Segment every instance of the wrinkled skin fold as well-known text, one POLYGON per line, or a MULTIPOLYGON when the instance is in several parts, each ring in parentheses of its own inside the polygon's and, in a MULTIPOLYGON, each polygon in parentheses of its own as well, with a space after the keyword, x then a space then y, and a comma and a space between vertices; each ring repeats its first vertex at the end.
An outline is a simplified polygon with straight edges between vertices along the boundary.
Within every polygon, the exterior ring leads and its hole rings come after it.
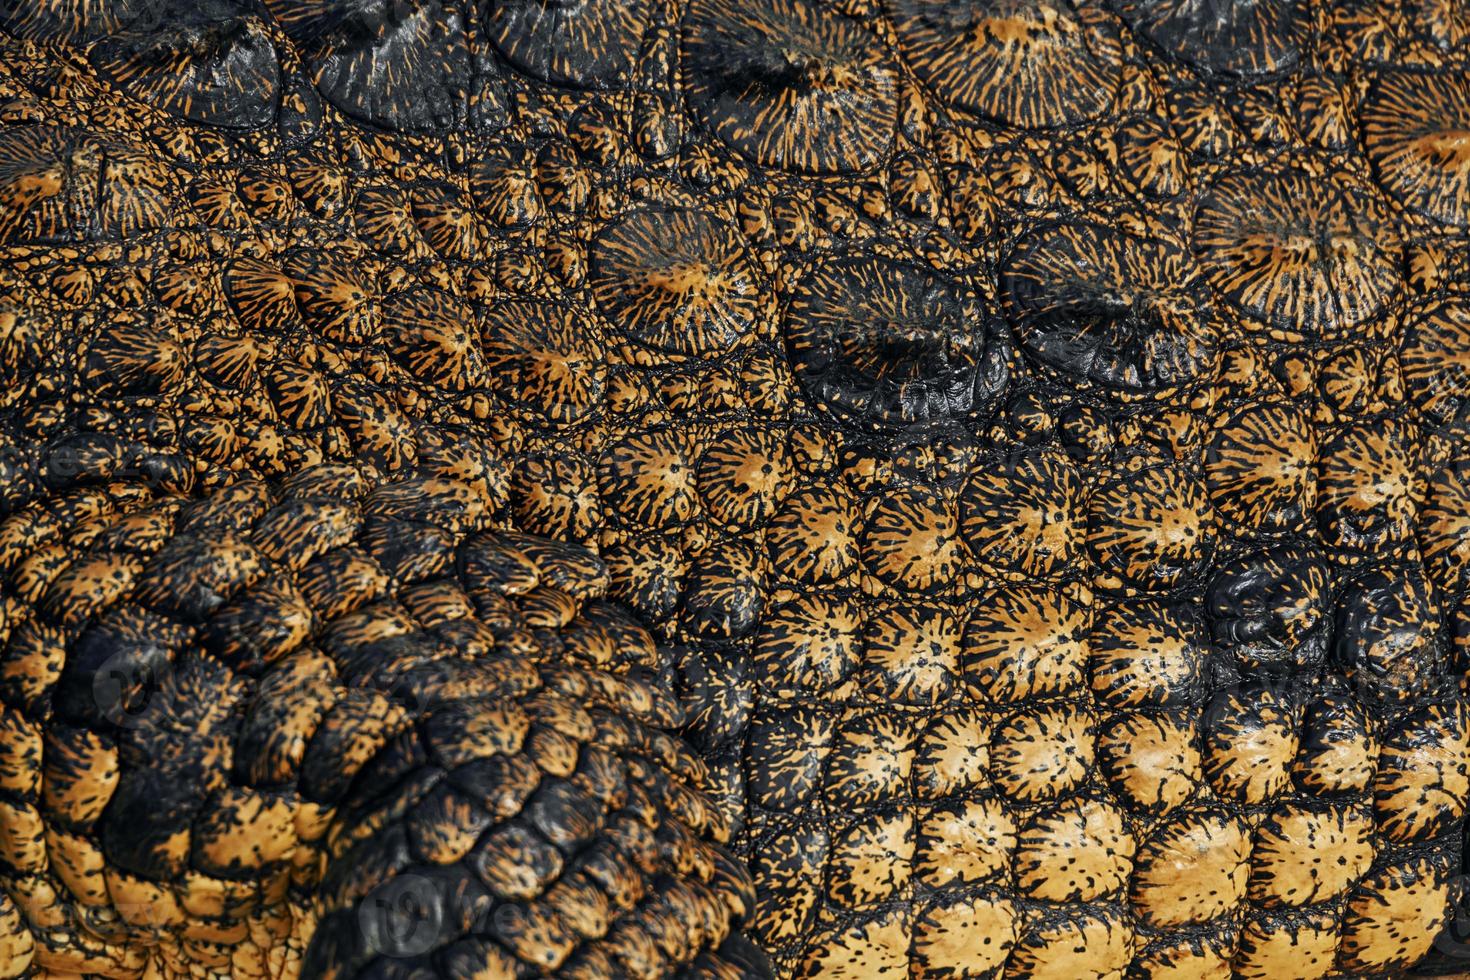
POLYGON ((0 977, 478 980, 531 977, 1385 978, 1449 972, 1470 960, 1463 873, 1470 738, 1470 11, 1455 3, 1143 0, 205 0, 0 0, 0 977))

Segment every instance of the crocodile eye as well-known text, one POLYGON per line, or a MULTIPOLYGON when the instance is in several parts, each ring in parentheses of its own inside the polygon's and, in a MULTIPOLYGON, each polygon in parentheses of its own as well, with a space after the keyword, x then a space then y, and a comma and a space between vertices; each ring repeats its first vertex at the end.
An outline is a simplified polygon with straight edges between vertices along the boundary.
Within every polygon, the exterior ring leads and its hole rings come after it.
POLYGON ((1269 173, 1238 171, 1221 178, 1201 201, 1196 218, 1193 247, 1214 289, 1233 306, 1284 340, 1300 340, 1303 336, 1336 337, 1377 317, 1398 287, 1398 264, 1391 223, 1367 189, 1354 185, 1341 186, 1298 172, 1269 173))
POLYGON ((486 32, 509 62, 521 71, 553 83, 595 87, 624 83, 632 68, 649 18, 649 0, 511 0, 487 5, 486 32))
POLYGON ((876 426, 918 425, 983 412, 992 407, 1008 380, 1009 334, 999 319, 987 316, 959 285, 920 268, 880 258, 848 256, 819 265, 802 281, 790 302, 786 323, 786 338, 791 364, 810 400, 846 420, 876 426))
POLYGON ((827 11, 810 0, 693 0, 684 18, 682 58, 684 85, 693 112, 721 139, 761 165, 811 173, 832 173, 866 169, 886 155, 893 140, 896 118, 897 72, 884 43, 857 21, 827 11))
POLYGON ((1119 395, 1131 397, 1163 397, 1200 379, 1211 380, 1216 363, 1218 342, 1208 291, 1185 250, 1176 246, 1138 239, 1117 231, 1087 225, 1061 225, 1039 231, 1020 243, 1000 275, 1005 308, 1023 346, 1037 360, 1077 381, 1098 385, 1119 395))
POLYGON ((1299 59, 1300 25, 1296 0, 1256 0, 1250 3, 1233 0, 1120 0, 1114 6, 1132 28, 1174 56, 1209 70, 1238 75, 1268 74, 1292 68, 1299 59))
POLYGON ((1367 152, 1385 189, 1411 209, 1444 223, 1463 227, 1470 224, 1470 83, 1459 73, 1434 74, 1404 70, 1388 70, 1377 75, 1361 113, 1367 152))
POLYGON ((150 9, 148 14, 130 22, 124 32, 101 39, 89 52, 93 65, 133 96, 170 113, 192 121, 241 129, 256 129, 273 121, 282 80, 278 55, 263 22, 231 4, 218 2, 199 4, 168 3, 150 9))
POLYGON ((592 288, 600 308, 623 332, 651 347, 684 356, 719 356, 740 345, 753 329, 761 311, 762 281, 733 230, 700 211, 679 209, 651 210, 636 211, 604 230, 591 246, 592 288))
POLYGON ((916 73, 948 103, 1013 125, 1031 128, 1058 126, 1099 116, 1110 106, 1122 77, 1119 40, 1089 23, 1064 0, 888 0, 904 54, 916 73))

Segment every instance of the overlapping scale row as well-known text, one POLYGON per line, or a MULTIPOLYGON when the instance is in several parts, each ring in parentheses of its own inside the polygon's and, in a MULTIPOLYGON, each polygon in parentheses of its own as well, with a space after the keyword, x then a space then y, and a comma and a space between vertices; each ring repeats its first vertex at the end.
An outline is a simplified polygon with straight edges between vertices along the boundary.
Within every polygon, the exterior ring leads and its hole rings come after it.
POLYGON ((606 567, 583 549, 488 528, 491 500, 468 484, 424 478, 375 485, 351 467, 317 466, 274 486, 248 481, 200 498, 80 486, 13 512, 0 526, 8 586, 3 689, 6 891, 42 940, 22 956, 44 969, 128 970, 157 954, 269 976, 283 950, 309 975, 365 976, 393 961, 446 957, 514 973, 518 962, 578 975, 666 969, 680 963, 718 972, 756 957, 732 929, 751 906, 748 875, 718 843, 730 830, 700 789, 705 767, 684 744, 657 729, 677 722, 681 708, 658 679, 661 663, 652 638, 606 598, 606 567), (212 961, 196 948, 206 927, 212 961), (33 838, 9 831, 44 826, 33 838))

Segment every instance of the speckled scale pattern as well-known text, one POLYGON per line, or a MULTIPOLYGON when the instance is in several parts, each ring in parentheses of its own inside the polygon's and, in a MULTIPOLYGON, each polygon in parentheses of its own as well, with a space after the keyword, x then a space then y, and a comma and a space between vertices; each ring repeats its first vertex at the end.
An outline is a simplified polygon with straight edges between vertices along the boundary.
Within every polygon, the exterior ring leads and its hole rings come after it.
POLYGON ((775 977, 1395 977, 1452 949, 1470 786, 1470 477, 1468 470, 1470 14, 1454 3, 1131 0, 409 0, 399 3, 0 2, 0 975, 199 978, 775 977))

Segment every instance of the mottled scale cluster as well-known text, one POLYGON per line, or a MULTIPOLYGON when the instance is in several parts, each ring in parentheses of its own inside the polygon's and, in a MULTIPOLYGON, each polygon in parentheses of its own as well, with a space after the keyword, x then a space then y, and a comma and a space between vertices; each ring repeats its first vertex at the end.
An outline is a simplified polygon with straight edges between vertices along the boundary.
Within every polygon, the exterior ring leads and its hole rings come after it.
POLYGON ((582 549, 493 528, 491 501, 466 484, 425 478, 375 484, 354 468, 323 464, 274 485, 248 480, 194 499, 120 484, 74 487, 15 511, 0 524, 7 597, 1 676, 5 890, 23 922, 5 969, 131 975, 142 970, 351 977, 447 962, 478 976, 512 976, 534 967, 567 976, 648 975, 684 965, 713 976, 755 957, 732 930, 753 903, 747 873, 721 846, 729 826, 703 793, 704 763, 660 729, 677 721, 681 707, 659 678, 666 667, 650 635, 606 596, 606 567, 582 549))

